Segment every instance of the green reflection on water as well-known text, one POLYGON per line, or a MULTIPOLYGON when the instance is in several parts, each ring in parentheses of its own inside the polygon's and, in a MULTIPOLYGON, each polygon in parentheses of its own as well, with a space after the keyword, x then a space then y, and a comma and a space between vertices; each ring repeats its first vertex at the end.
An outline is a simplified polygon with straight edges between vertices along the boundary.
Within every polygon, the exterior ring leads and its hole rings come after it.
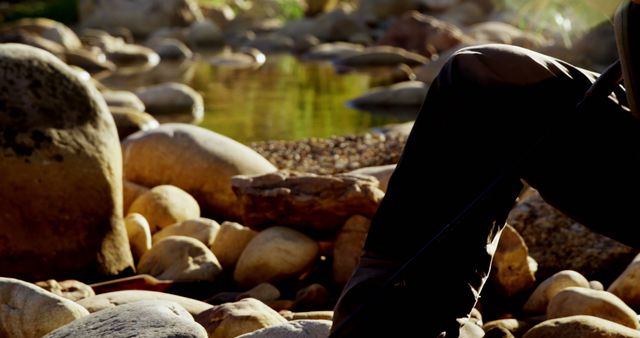
POLYGON ((329 63, 304 63, 289 55, 269 55, 265 64, 257 70, 225 68, 202 63, 197 66, 194 78, 190 85, 203 94, 205 101, 205 117, 200 126, 210 129, 242 142, 266 140, 291 140, 312 137, 322 137, 360 133, 370 128, 386 124, 406 121, 407 117, 390 114, 370 113, 349 108, 344 104, 349 100, 361 95, 369 89, 370 77, 363 73, 337 74, 329 63))

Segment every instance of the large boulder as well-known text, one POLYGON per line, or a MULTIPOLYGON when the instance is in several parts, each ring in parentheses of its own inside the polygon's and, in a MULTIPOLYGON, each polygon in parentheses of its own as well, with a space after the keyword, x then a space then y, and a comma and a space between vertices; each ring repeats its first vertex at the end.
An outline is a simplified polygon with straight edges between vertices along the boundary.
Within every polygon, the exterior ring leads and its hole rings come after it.
POLYGON ((109 1, 89 0, 79 0, 79 8, 80 24, 85 27, 102 28, 106 29, 118 27, 128 28, 134 35, 145 36, 161 28, 178 26, 185 27, 198 20, 202 20, 202 14, 195 0, 113 0, 109 1))
POLYGON ((132 259, 122 218, 122 171, 121 152, 114 122, 102 97, 93 86, 80 80, 73 70, 49 53, 24 45, 6 44, 0 46, 0 185, 0 275, 17 277, 29 280, 40 280, 59 277, 95 278, 100 275, 115 275, 132 266, 132 259))
POLYGON ((11 278, 0 278, 0 323, 0 337, 13 337, 17 338, 40 337, 66 324, 89 314, 86 309, 72 301, 49 292, 33 284, 11 278))
POLYGON ((112 308, 99 312, 75 321, 52 332, 44 337, 49 338, 77 337, 116 338, 138 337, 145 338, 167 338, 171 337, 192 338, 208 338, 207 334, 204 328, 193 320, 193 316, 177 303, 161 300, 145 300, 112 308))
POLYGON ((231 188, 231 177, 240 174, 251 175, 268 173, 277 170, 274 166, 253 150, 227 137, 200 127, 184 124, 173 124, 169 123, 149 131, 136 133, 125 139, 122 144, 124 157, 124 174, 127 180, 146 186, 155 186, 161 184, 172 184, 189 192, 199 203, 204 215, 224 219, 239 219, 241 210, 236 196, 231 188))
POLYGON ((285 171, 256 176, 237 176, 232 179, 233 188, 243 208, 243 224, 252 228, 263 229, 272 225, 284 225, 299 229, 305 232, 334 233, 351 215, 358 214, 368 217, 372 217, 384 195, 382 191, 377 188, 378 183, 375 177, 340 174, 334 176, 309 174, 285 171))

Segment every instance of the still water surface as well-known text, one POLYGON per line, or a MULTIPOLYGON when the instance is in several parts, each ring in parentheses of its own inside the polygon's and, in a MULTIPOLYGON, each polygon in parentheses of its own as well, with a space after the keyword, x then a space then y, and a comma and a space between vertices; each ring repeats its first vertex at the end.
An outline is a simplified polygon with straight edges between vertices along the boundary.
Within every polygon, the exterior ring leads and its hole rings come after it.
POLYGON ((265 64, 260 69, 232 69, 201 62, 196 66, 193 78, 188 84, 203 94, 205 101, 205 117, 200 126, 216 131, 244 143, 263 140, 292 140, 310 137, 324 137, 365 132, 369 128, 387 124, 401 122, 411 119, 411 114, 377 113, 358 110, 347 107, 346 102, 363 94, 370 88, 371 78, 367 73, 356 73, 338 74, 330 63, 302 62, 292 55, 269 55, 265 64))

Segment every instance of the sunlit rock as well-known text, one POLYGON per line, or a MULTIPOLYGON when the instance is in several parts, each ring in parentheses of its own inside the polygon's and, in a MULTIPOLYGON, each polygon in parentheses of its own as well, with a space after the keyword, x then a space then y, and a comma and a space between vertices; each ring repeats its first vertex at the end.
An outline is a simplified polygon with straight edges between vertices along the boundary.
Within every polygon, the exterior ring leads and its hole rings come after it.
POLYGON ((0 277, 0 322, 0 336, 20 338, 40 337, 70 322, 88 315, 88 311, 81 306, 70 300, 47 291, 35 285, 17 279, 0 277))
POLYGON ((368 233, 371 221, 369 219, 359 215, 354 215, 348 219, 339 231, 336 237, 333 253, 333 278, 336 283, 343 286, 351 276, 359 261, 362 254, 364 243, 368 233))
POLYGON ((557 293, 568 287, 581 287, 588 288, 589 284, 588 280, 578 272, 570 270, 565 270, 557 273, 546 279, 537 286, 524 305, 523 310, 530 313, 545 313, 549 302, 557 293))
POLYGON ((215 281, 222 271, 222 268, 215 256, 203 243, 193 238, 184 236, 170 236, 154 244, 151 249, 142 256, 137 267, 139 273, 148 274, 162 280, 169 280, 186 282, 191 281, 204 281, 211 282, 215 281))
POLYGON ((131 135, 123 141, 124 173, 127 180, 147 186, 153 186, 161 184, 172 184, 190 193, 199 203, 205 214, 222 216, 221 219, 239 219, 241 209, 236 196, 231 188, 231 177, 240 174, 260 174, 275 171, 275 167, 255 151, 229 138, 203 128, 184 124, 163 124, 159 128, 131 135))
MULTIPOLYGON (((170 225, 157 232, 153 236, 153 242, 156 243, 165 238, 171 236, 185 236, 197 239, 208 247, 211 247, 216 238, 221 226, 215 221, 211 219, 201 217, 201 218, 190 219, 170 225)), ((239 243, 233 243, 237 245, 239 243)))
POLYGON ((89 297, 95 296, 95 293, 91 286, 76 280, 68 280, 58 281, 51 279, 48 280, 37 282, 34 284, 50 292, 62 297, 70 300, 75 301, 89 297))
POLYGON ((276 226, 264 230, 251 240, 239 258, 234 273, 234 280, 245 286, 253 286, 265 282, 276 282, 284 279, 302 274, 316 259, 319 251, 319 247, 316 241, 297 231, 286 227, 276 226))
POLYGON ((3 235, 0 241, 0 275, 36 280, 60 277, 66 278, 95 277, 99 275, 115 275, 132 266, 132 260, 122 219, 122 185, 121 152, 115 125, 104 101, 96 89, 89 82, 80 80, 70 68, 52 55, 36 48, 14 44, 0 45, 0 97, 2 104, 0 121, 0 185, 0 230, 3 235))
POLYGON ((258 300, 251 298, 246 298, 236 302, 221 304, 201 313, 194 318, 197 322, 204 326, 210 337, 219 338, 231 338, 263 328, 287 323, 287 320, 263 303, 258 300))
POLYGON ((373 216, 384 193, 377 188, 378 183, 375 177, 340 174, 334 176, 328 175, 318 175, 284 171, 256 176, 237 176, 232 179, 233 188, 243 209, 243 224, 255 229, 262 229, 273 224, 285 225, 311 233, 334 233, 351 215, 358 214, 368 217, 373 216))
POLYGON ((235 222, 224 221, 220 226, 220 228, 211 247, 212 252, 216 255, 222 266, 226 269, 232 270, 235 266, 240 256, 249 242, 258 234, 258 232, 235 222))
POLYGON ((124 221, 128 236, 132 254, 137 263, 143 255, 152 247, 152 241, 150 229, 148 221, 144 217, 143 215, 134 212, 127 215, 124 221))
POLYGON ((160 292, 143 290, 124 290, 104 293, 91 297, 85 298, 77 302, 87 309, 91 313, 96 312, 126 304, 132 303, 144 300, 163 300, 178 303, 192 315, 196 315, 213 307, 212 305, 198 300, 168 293, 164 292, 160 292))
POLYGON ((547 320, 535 326, 526 333, 522 338, 547 338, 551 337, 574 338, 640 338, 640 331, 597 317, 588 315, 572 316, 547 320))
POLYGON ((152 233, 154 233, 161 229, 176 223, 200 217, 200 209, 196 200, 189 194, 180 188, 170 185, 159 185, 140 195, 131 205, 129 209, 129 213, 139 213, 147 219, 152 233))
POLYGON ((207 334, 203 327, 195 322, 190 314, 177 303, 161 300, 146 300, 123 305, 95 313, 73 322, 52 332, 44 337, 49 338, 82 337, 173 337, 196 338, 207 338, 207 334))
POLYGON ((640 327, 636 312, 632 309, 616 296, 606 291, 600 291, 582 287, 568 287, 557 293, 549 302, 546 313, 548 319, 555 318, 566 317, 576 315, 591 315, 624 325, 633 329, 639 329, 640 327))

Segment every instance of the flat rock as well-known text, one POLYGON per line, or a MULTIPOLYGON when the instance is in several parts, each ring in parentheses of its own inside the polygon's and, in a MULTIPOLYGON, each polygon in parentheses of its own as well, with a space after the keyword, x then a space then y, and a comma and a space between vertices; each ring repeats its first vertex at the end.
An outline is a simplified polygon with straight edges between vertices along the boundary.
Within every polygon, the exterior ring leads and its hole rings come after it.
POLYGON ((192 315, 196 315, 213 307, 210 304, 197 300, 168 293, 154 291, 138 290, 126 290, 124 291, 117 291, 104 293, 91 297, 80 300, 77 302, 92 313, 106 309, 143 300, 163 300, 178 303, 192 315))
POLYGON ((318 338, 327 338, 329 335, 332 322, 329 320, 294 320, 287 323, 269 327, 258 330, 238 336, 238 338, 318 338))
POLYGON ((523 338, 547 338, 551 337, 574 338, 636 338, 640 337, 640 331, 629 328, 620 324, 596 317, 587 315, 578 315, 567 317, 547 320, 535 326, 524 335, 523 338))
POLYGON ((232 179, 232 185, 242 207, 243 211, 243 225, 256 229, 262 229, 271 225, 285 225, 308 232, 335 232, 351 215, 358 214, 368 217, 373 216, 384 193, 377 188, 378 183, 376 179, 370 176, 363 176, 340 174, 334 176, 296 173, 298 172, 279 171, 279 172, 257 176, 237 176, 232 179))

